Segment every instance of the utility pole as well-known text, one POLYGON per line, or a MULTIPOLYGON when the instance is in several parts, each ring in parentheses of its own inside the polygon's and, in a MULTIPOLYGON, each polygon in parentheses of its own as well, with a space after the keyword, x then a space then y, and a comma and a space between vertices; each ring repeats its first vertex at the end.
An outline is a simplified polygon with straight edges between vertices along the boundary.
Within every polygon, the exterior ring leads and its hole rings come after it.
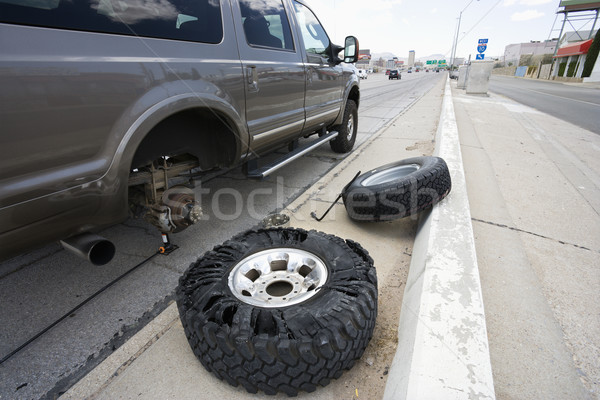
POLYGON ((453 66, 454 65, 457 48, 458 42, 458 38, 460 30, 460 26, 461 22, 462 14, 469 6, 474 0, 471 0, 463 9, 459 14, 458 25, 455 36, 452 54, 451 61, 451 65, 453 66))

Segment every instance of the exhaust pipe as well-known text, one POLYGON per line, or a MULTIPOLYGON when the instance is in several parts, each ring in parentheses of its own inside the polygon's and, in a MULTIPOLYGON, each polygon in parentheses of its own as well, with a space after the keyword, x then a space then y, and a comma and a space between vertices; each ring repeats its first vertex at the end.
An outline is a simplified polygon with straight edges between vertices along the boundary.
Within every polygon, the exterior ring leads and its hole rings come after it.
POLYGON ((104 265, 111 261, 115 254, 116 249, 113 243, 103 237, 90 233, 83 233, 60 241, 61 245, 67 250, 97 266, 104 265))

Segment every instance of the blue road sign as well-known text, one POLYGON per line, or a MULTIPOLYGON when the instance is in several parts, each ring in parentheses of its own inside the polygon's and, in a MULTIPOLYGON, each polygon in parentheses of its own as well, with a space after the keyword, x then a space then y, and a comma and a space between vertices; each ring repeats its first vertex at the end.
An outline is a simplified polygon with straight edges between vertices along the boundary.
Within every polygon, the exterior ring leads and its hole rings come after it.
POLYGON ((478 43, 481 44, 486 44, 488 43, 488 39, 479 39, 478 43))
POLYGON ((481 44, 483 45, 478 45, 477 47, 477 51, 480 53, 486 52, 485 51, 487 47, 487 45, 485 44, 481 44))
POLYGON ((484 60, 484 54, 477 54, 476 56, 476 60, 484 60))

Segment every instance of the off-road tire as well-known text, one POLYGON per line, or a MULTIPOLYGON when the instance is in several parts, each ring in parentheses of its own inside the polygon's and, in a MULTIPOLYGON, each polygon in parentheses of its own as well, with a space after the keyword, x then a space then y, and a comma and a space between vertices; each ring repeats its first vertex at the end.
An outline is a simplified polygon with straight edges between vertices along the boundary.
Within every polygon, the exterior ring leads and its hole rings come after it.
POLYGON ((446 197, 451 189, 451 177, 446 163, 441 157, 415 157, 386 165, 367 172, 361 175, 343 189, 342 198, 349 217, 353 220, 360 221, 384 221, 397 219, 416 214, 434 205, 446 197))
MULTIPOLYGON (((259 390, 271 395, 282 392, 294 397, 300 389, 311 393, 319 385, 327 385, 331 379, 338 378, 360 358, 372 337, 377 311, 377 280, 372 258, 358 243, 319 232, 288 228, 278 229, 252 230, 239 235, 207 252, 189 267, 180 280, 176 292, 178 309, 187 339, 194 353, 207 370, 234 386, 242 385, 248 392, 255 393, 259 390), (322 260, 327 270, 327 279, 316 289, 310 298, 298 304, 279 307, 258 307, 240 299, 232 291, 229 280, 232 271, 239 271, 243 261, 265 252, 265 249, 286 249, 307 252, 322 260)), ((283 269, 289 271, 289 265, 283 269)))
POLYGON ((337 153, 346 153, 352 150, 356 140, 358 124, 358 108, 356 103, 352 100, 348 99, 345 107, 343 119, 341 124, 333 127, 333 130, 337 130, 339 133, 337 137, 329 142, 332 150, 337 153))

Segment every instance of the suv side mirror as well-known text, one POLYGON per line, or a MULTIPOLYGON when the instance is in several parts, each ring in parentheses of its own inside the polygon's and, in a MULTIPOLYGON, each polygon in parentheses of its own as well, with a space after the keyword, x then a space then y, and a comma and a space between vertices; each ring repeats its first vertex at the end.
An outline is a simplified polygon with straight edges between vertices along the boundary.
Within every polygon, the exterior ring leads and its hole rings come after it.
POLYGON ((357 38, 353 36, 349 36, 345 38, 344 59, 343 61, 346 63, 354 63, 358 60, 359 46, 357 38))

